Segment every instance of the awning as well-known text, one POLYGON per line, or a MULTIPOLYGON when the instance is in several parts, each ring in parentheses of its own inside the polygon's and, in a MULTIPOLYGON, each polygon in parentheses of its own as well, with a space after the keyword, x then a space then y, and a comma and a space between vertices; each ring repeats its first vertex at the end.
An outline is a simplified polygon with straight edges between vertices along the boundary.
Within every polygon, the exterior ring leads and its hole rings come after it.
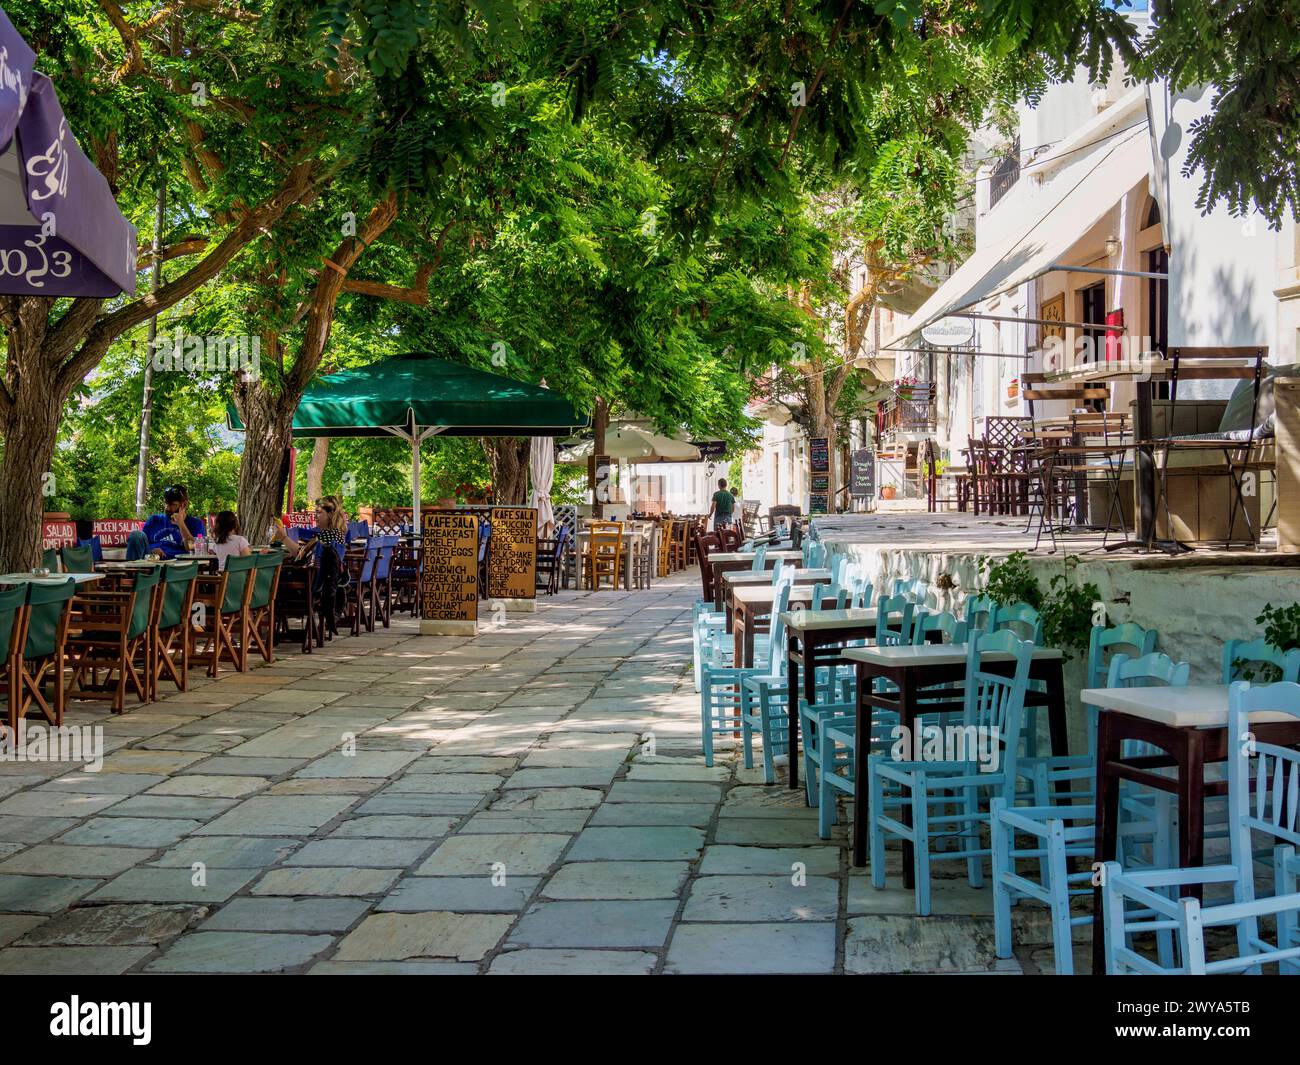
POLYGON ((78 146, 49 79, 34 70, 35 54, 0 8, 0 293, 15 295, 110 297, 136 291, 136 229, 123 216, 105 179, 78 146))
MULTIPOLYGON (((323 437, 409 435, 418 432, 450 436, 567 436, 589 422, 558 392, 422 353, 409 353, 320 378, 307 390, 293 418, 293 437, 323 437)), ((237 430, 243 427, 233 402, 227 406, 229 427, 237 430)))
POLYGON ((1099 155, 1096 165, 1070 185, 1059 179, 1060 193, 1051 196, 1023 230, 1011 234, 1003 240, 975 251, 920 308, 906 325, 886 342, 886 347, 901 346, 928 324, 964 310, 1049 272, 1080 238, 1100 220, 1137 183, 1146 179, 1152 162, 1147 132, 1144 127, 1127 132, 1099 155))

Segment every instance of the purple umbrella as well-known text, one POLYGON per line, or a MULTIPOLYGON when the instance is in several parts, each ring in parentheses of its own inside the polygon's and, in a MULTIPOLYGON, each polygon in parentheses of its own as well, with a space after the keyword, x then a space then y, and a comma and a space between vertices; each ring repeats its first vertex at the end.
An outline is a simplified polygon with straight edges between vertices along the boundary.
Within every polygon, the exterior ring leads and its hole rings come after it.
POLYGON ((49 79, 34 70, 35 54, 0 8, 0 293, 13 295, 113 297, 121 292, 134 293, 136 282, 136 231, 119 210, 107 182, 78 146, 49 79))

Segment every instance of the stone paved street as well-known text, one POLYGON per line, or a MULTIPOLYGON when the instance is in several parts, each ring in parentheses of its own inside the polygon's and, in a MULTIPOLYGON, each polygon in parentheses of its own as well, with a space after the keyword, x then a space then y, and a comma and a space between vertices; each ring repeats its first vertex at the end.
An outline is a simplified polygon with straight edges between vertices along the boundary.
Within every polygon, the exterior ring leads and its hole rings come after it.
MULTIPOLYGON (((936 884, 936 917, 916 919, 891 858, 891 889, 874 891, 863 872, 850 872, 842 837, 819 841, 813 812, 783 786, 767 788, 729 752, 711 769, 698 753, 698 702, 690 672, 690 613, 698 584, 693 569, 639 593, 563 593, 473 639, 422 636, 409 618, 373 635, 339 639, 307 657, 292 650, 246 675, 230 674, 118 717, 75 703, 68 724, 103 723, 108 751, 101 773, 70 771, 68 764, 0 763, 0 971, 9 973, 278 972, 608 973, 1013 971, 1051 968, 1050 948, 1032 946, 1012 962, 993 958, 989 896, 950 879, 936 884)), ((1035 921, 1023 936, 1046 944, 1046 924, 1035 921)))

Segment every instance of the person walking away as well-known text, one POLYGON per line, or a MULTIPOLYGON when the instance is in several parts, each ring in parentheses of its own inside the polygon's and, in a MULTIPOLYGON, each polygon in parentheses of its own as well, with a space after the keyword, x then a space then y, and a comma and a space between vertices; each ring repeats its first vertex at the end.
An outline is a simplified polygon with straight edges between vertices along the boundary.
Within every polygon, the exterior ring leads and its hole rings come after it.
POLYGON ((718 480, 718 490, 713 495, 708 517, 712 522, 713 531, 718 532, 732 525, 736 501, 735 497, 727 488, 726 478, 718 480))

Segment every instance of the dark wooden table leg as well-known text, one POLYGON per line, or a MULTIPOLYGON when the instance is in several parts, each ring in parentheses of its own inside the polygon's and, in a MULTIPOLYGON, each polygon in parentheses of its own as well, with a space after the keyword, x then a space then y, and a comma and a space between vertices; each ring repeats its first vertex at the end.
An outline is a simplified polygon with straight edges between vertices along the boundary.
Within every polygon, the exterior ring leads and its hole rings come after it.
POLYGON ((1046 679, 1046 689, 1050 745, 1053 757, 1064 757, 1069 755, 1068 734, 1062 660, 1056 660, 1048 671, 1046 679))
POLYGON ((799 665, 795 657, 796 644, 799 639, 791 629, 787 638, 787 686, 788 752, 789 758, 788 773, 789 787, 796 790, 799 786, 799 759, 798 750, 800 729, 799 702, 798 698, 799 686, 799 665))
MULTIPOLYGON (((1179 749, 1177 753, 1179 774, 1177 802, 1179 821, 1179 866, 1184 869, 1203 866, 1204 856, 1204 735, 1199 729, 1178 729, 1179 749)), ((1188 886, 1184 891, 1200 900, 1202 896, 1202 884, 1188 886)))
POLYGON ((1102 891, 1097 875, 1101 863, 1113 859, 1116 851, 1118 828, 1120 778, 1108 770, 1110 763, 1120 756, 1121 739, 1114 725, 1112 712, 1103 710, 1099 715, 1097 737, 1097 771, 1095 809, 1096 840, 1094 876, 1093 975, 1105 975, 1105 965, 1102 891))

